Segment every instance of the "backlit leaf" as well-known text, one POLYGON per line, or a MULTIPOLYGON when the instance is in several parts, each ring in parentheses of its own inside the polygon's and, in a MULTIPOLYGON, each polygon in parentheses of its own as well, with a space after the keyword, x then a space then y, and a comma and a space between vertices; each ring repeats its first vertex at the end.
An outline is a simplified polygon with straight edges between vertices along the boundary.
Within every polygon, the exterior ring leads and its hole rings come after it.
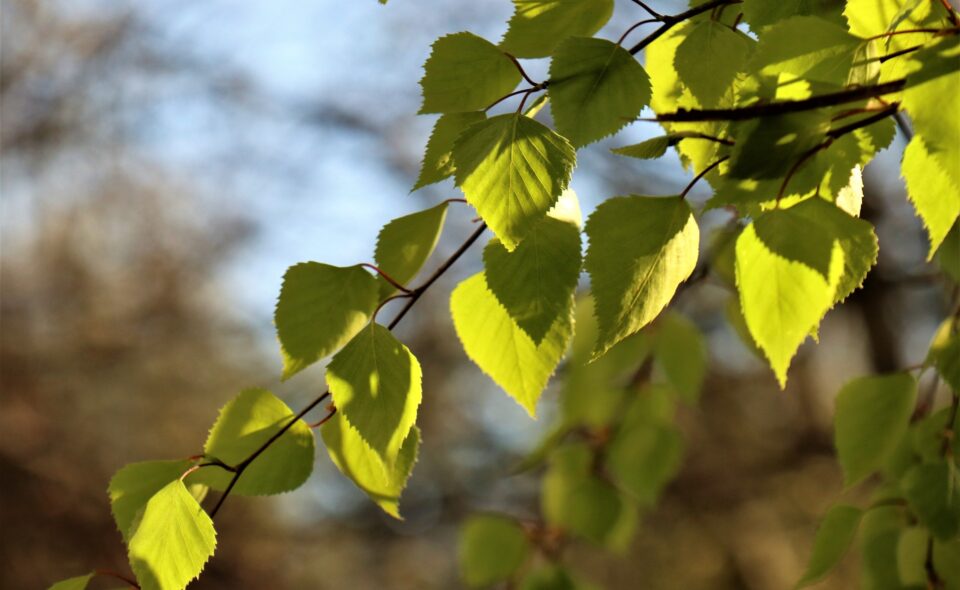
POLYGON ((453 155, 456 166, 455 178, 468 200, 472 204, 508 250, 513 250, 554 205, 562 192, 566 189, 576 161, 575 151, 567 140, 531 118, 516 114, 504 114, 471 126, 459 137, 453 148, 453 155))
POLYGON ((760 36, 752 65, 765 75, 789 74, 799 78, 841 85, 846 83, 853 62, 855 50, 863 41, 849 33, 839 26, 816 16, 797 16, 782 21, 764 30, 760 36))
POLYGON ((521 58, 535 58, 546 57, 552 54, 556 45, 571 36, 592 36, 607 22, 612 14, 614 4, 613 0, 514 0, 515 11, 508 24, 508 29, 501 43, 503 50, 521 58))
POLYGON ((483 272, 461 282, 451 295, 451 311, 456 331, 468 357, 533 416, 537 401, 565 351, 573 329, 571 315, 565 315, 557 319, 538 346, 525 332, 518 327, 487 287, 483 272))
POLYGON ((424 75, 420 82, 423 92, 423 103, 419 113, 452 113, 484 110, 493 102, 512 91, 520 80, 520 73, 506 55, 498 48, 487 40, 467 32, 462 32, 441 37, 433 44, 432 51, 424 66, 424 75))
POLYGON ((416 420, 417 410, 422 399, 421 370, 419 363, 410 350, 395 338, 387 328, 376 323, 372 323, 334 357, 327 369, 326 380, 337 410, 383 460, 388 466, 393 464, 416 420))
MULTIPOLYGON (((375 251, 375 259, 378 267, 396 281, 405 286, 414 278, 435 248, 444 224, 448 206, 446 202, 429 209, 394 219, 382 228, 379 234, 375 251)), ((398 290, 382 277, 378 276, 381 299, 393 294, 398 290)))
POLYGON ((132 525, 150 498, 171 482, 178 479, 192 465, 190 460, 169 460, 167 461, 145 461, 126 465, 113 476, 108 487, 108 493, 115 522, 125 541, 129 540, 132 525))
POLYGON ((738 73, 745 69, 753 42, 749 37, 717 21, 711 20, 703 20, 694 25, 677 48, 675 58, 675 66, 680 78, 702 105, 709 107, 717 105, 721 97, 729 91, 738 73))
POLYGON ((595 352, 599 356, 624 338, 636 332, 653 320, 673 297, 679 284, 689 277, 697 264, 699 245, 699 229, 690 209, 680 197, 655 198, 638 196, 610 198, 600 205, 587 221, 586 230, 590 241, 584 266, 590 274, 599 331, 595 352))
POLYGON ((416 462, 420 443, 420 430, 416 427, 411 428, 397 458, 392 465, 386 465, 379 456, 363 439, 360 435, 346 420, 342 414, 337 413, 321 427, 321 435, 330 457, 339 470, 347 477, 385 512, 395 518, 400 519, 399 506, 401 492, 405 487, 416 462))
POLYGON ((275 313, 275 322, 282 349, 284 366, 283 377, 288 378, 320 359, 334 353, 366 325, 378 303, 379 284, 376 278, 359 266, 339 267, 313 262, 306 262, 290 267, 285 275, 275 313))
POLYGON ((642 108, 649 103, 651 91, 649 78, 638 61, 622 47, 610 41, 595 38, 573 37, 560 44, 551 62, 549 94, 552 102, 552 110, 558 131, 577 147, 591 143, 617 131, 639 115, 642 108))
POLYGON ((483 257, 487 285, 520 328, 530 336, 534 343, 539 344, 558 318, 569 314, 571 299, 579 278, 581 262, 580 211, 575 195, 568 189, 548 216, 539 222, 525 239, 513 252, 508 251, 495 237, 485 249, 483 257))
POLYGON ((475 112, 452 113, 441 116, 435 124, 427 144, 420 171, 417 181, 412 190, 416 190, 423 187, 440 181, 452 175, 455 168, 451 153, 455 141, 462 131, 471 125, 485 119, 484 112, 475 112))
POLYGON ((181 480, 175 480, 156 493, 147 503, 142 516, 128 543, 129 561, 142 590, 181 590, 199 575, 208 559, 213 555, 216 544, 216 535, 212 520, 188 491, 181 480))
POLYGON ((799 346, 816 327, 834 303, 844 271, 844 253, 836 235, 826 226, 814 222, 792 209, 770 211, 760 216, 743 230, 736 242, 736 276, 742 311, 751 335, 768 359, 781 386, 785 386, 788 367, 799 346))
MULTIPOLYGON (((208 458, 215 458, 229 465, 236 465, 248 457, 294 418, 294 414, 286 404, 268 390, 254 388, 245 390, 223 407, 205 443, 204 452, 208 458)), ((315 446, 313 432, 303 420, 298 420, 247 467, 232 490, 232 494, 257 496, 276 494, 296 489, 306 481, 313 469, 315 446)), ((233 474, 219 467, 211 466, 198 470, 190 479, 222 491, 228 486, 233 474)))

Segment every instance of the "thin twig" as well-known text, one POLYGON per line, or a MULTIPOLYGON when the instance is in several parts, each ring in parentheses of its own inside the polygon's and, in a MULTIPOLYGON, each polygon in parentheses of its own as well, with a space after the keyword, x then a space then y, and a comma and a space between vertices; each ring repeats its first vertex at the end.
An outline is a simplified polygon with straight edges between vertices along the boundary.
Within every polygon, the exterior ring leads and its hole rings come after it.
POLYGON ((948 34, 955 31, 955 29, 929 28, 916 28, 914 29, 905 29, 890 31, 869 37, 864 40, 868 41, 891 37, 904 34, 918 34, 923 33, 944 34, 948 34))
POLYGON ((628 35, 642 25, 649 24, 657 22, 661 22, 661 18, 653 18, 639 21, 628 28, 621 36, 617 41, 617 45, 621 45, 628 35))
POLYGON ((394 287, 405 293, 410 293, 410 290, 394 279, 387 273, 375 265, 368 263, 362 263, 360 266, 372 269, 394 287))
POLYGON ((725 156, 720 158, 709 165, 693 178, 691 182, 687 185, 679 195, 683 200, 690 190, 695 186, 697 182, 712 170, 731 157, 729 156, 725 156))
POLYGON ((331 419, 335 415, 337 411, 336 407, 332 403, 327 406, 328 413, 322 418, 316 422, 309 424, 309 427, 313 429, 321 426, 331 419))
POLYGON ((501 102, 513 96, 521 94, 528 94, 535 91, 541 90, 547 86, 543 84, 539 87, 535 87, 522 89, 511 92, 498 99, 486 107, 485 107, 484 111, 487 111, 501 102))
POLYGON ((482 223, 452 255, 425 281, 423 285, 415 289, 407 304, 404 307, 390 323, 387 328, 391 330, 398 324, 430 286, 440 278, 470 247, 484 232, 487 227, 486 223, 482 223))
POLYGON ((528 75, 516 57, 509 53, 503 52, 512 62, 518 70, 522 77, 532 86, 536 87, 541 84, 532 80, 528 75))
POLYGON ((663 20, 664 16, 655 11, 649 6, 641 0, 631 0, 636 4, 648 13, 652 17, 657 20, 663 20))
POLYGON ((679 14, 662 16, 658 19, 664 23, 649 35, 632 47, 629 51, 630 55, 635 55, 675 26, 698 15, 711 10, 717 7, 741 3, 743 0, 712 0, 679 14))
POLYGON ((110 577, 120 580, 129 585, 133 588, 140 589, 139 584, 135 580, 111 570, 105 569, 97 569, 93 572, 95 576, 110 577))

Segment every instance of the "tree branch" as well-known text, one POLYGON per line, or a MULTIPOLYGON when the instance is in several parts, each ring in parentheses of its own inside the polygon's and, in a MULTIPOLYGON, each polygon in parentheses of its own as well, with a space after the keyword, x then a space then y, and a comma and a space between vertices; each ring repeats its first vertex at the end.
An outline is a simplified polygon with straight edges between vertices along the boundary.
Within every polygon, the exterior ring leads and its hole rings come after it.
POLYGON ((875 85, 857 87, 841 91, 814 96, 806 99, 764 103, 727 109, 680 109, 676 112, 659 114, 653 119, 659 122, 736 121, 813 110, 881 96, 902 90, 906 84, 906 79, 902 78, 875 85))
POLYGON ((659 28, 632 47, 629 51, 630 55, 635 55, 654 41, 663 35, 676 25, 717 7, 741 3, 743 0, 713 0, 697 6, 677 15, 669 15, 661 16, 660 19, 663 23, 659 28))
MULTIPOLYGON (((211 519, 215 516, 222 507, 226 499, 247 467, 295 424, 299 420, 330 396, 329 389, 307 405, 256 450, 234 467, 234 474, 227 487, 210 512, 211 519)), ((426 291, 458 260, 483 233, 487 227, 484 222, 467 239, 421 286, 410 291, 408 302, 386 328, 390 331, 397 325, 426 291)), ((332 409, 324 419, 314 425, 319 426, 333 415, 336 410, 332 409)))

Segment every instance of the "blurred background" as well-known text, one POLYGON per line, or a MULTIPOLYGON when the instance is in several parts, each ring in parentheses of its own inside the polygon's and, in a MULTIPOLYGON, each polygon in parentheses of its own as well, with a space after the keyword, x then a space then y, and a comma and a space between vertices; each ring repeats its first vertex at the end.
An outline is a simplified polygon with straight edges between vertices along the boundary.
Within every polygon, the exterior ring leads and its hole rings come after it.
MULTIPOLYGON (((129 461, 186 457, 199 451, 218 408, 246 386, 268 386, 296 409, 323 390, 323 367, 315 367, 282 385, 271 314, 285 267, 305 259, 348 265, 370 260, 377 231, 389 219, 459 195, 450 181, 410 194, 433 117, 418 117, 420 68, 435 37, 466 29, 496 42, 513 10, 509 0, 393 0, 385 8, 374 0, 237 2, 221 0, 3 0, 0 72, 0 187, 2 199, 0 482, 0 588, 34 588, 99 567, 127 571, 124 549, 111 517, 105 490, 111 474, 129 461)), ((686 463, 657 510, 646 515, 628 555, 619 558, 578 544, 567 555, 584 577, 608 588, 790 588, 804 568, 817 520, 842 491, 831 443, 832 398, 845 380, 872 371, 893 371, 919 362, 946 306, 946 288, 925 263, 926 237, 903 193, 897 169, 904 138, 899 137, 866 171, 865 216, 879 226, 881 260, 861 291, 827 316, 817 344, 803 346, 785 392, 779 392, 770 370, 743 345, 724 317, 730 293, 707 280, 688 290, 677 305, 706 332, 712 362, 700 408, 680 416, 688 447, 686 463)), ((509 478, 506 469, 534 446, 555 413, 555 392, 547 390, 535 422, 466 360, 451 326, 446 301, 455 282, 481 269, 477 246, 402 323, 399 334, 424 364, 425 399, 419 418, 425 444, 401 505, 406 521, 392 522, 336 471, 322 450, 308 485, 281 498, 232 498, 218 517, 219 547, 196 588, 458 588, 455 555, 457 523, 473 509, 503 510, 519 516, 536 515, 539 472, 509 478)), ((658 133, 651 124, 638 123, 617 138, 582 149, 573 183, 587 214, 608 195, 676 193, 690 179, 675 157, 642 163, 610 155, 608 150, 658 133)), ((471 211, 455 204, 433 265, 452 251, 471 229, 471 211)), ((600 36, 613 39, 645 14, 625 0, 600 36)), ((858 568, 853 557, 822 588, 849 588, 858 568)), ((679 11, 681 2, 651 2, 665 13, 679 11)), ((531 62, 527 71, 545 77, 547 63, 531 62)), ((727 221, 721 211, 705 217, 706 227, 727 221)), ((693 196, 701 204, 709 190, 701 185, 693 196)), ((923 382, 924 400, 935 393, 923 382)))

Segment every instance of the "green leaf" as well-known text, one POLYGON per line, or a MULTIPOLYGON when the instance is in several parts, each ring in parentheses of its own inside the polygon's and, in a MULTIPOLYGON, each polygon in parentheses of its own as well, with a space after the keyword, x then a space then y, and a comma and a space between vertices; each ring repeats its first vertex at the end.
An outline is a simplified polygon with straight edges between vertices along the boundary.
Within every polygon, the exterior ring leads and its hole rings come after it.
POLYGON ((960 485, 956 473, 956 467, 943 460, 933 463, 918 464, 906 473, 901 483, 904 495, 920 522, 926 526, 934 536, 941 540, 948 540, 955 536, 960 529, 960 485))
POLYGON ((638 116, 643 107, 649 103, 651 96, 650 80, 643 68, 629 52, 613 42, 597 38, 573 37, 560 44, 551 62, 549 94, 552 101, 552 111, 558 131, 576 147, 581 147, 616 132, 638 116))
POLYGON ((558 318, 540 343, 536 344, 511 318, 487 287, 483 273, 479 273, 459 284, 451 295, 451 311, 456 331, 468 357, 533 416, 539 397, 557 366, 565 351, 573 330, 570 313, 558 318))
POLYGON ((521 77, 516 67, 502 51, 487 40, 467 32, 462 32, 441 37, 434 42, 431 54, 424 65, 424 75, 420 82, 424 98, 420 113, 453 113, 485 110, 491 103, 512 91, 517 85, 521 77))
POLYGON ((678 134, 669 134, 652 138, 639 143, 613 149, 611 151, 619 155, 641 159, 655 159, 664 155, 669 147, 676 144, 682 137, 678 134))
POLYGON ((571 299, 579 278, 581 262, 580 211, 575 195, 568 189, 548 216, 538 223, 523 242, 511 253, 495 237, 485 249, 483 256, 487 285, 519 327, 538 345, 559 317, 569 315, 571 299))
POLYGON ((751 335, 769 361, 781 386, 785 387, 788 367, 799 346, 816 327, 833 304, 844 272, 844 256, 842 247, 829 227, 814 222, 792 209, 774 210, 760 216, 742 231, 736 242, 736 273, 742 311, 751 335))
POLYGON ((871 268, 876 264, 879 251, 878 240, 871 223, 852 216, 838 207, 822 199, 811 198, 802 202, 791 208, 793 212, 826 229, 843 251, 844 268, 834 298, 834 303, 842 302, 854 291, 861 287, 871 268))
POLYGON ((336 408, 388 466, 393 464, 416 420, 417 410, 422 399, 421 368, 415 356, 384 327, 376 323, 372 323, 334 357, 327 369, 326 380, 336 408))
MULTIPOLYGON (((871 37, 895 30, 922 28, 936 26, 938 18, 944 15, 942 8, 935 3, 924 0, 847 0, 844 12, 851 33, 863 38, 871 37)), ((929 38, 929 34, 921 33, 917 34, 901 34, 887 38, 883 42, 889 52, 917 45, 929 38)))
POLYGON ((845 187, 841 188, 835 199, 835 204, 843 211, 854 217, 859 217, 861 212, 863 200, 863 179, 861 166, 857 165, 851 171, 848 183, 845 187))
POLYGON ((925 587, 927 583, 927 572, 925 566, 929 534, 923 527, 911 527, 901 531, 897 545, 897 567, 901 584, 912 587, 925 587))
POLYGON ((74 577, 57 582, 48 588, 48 590, 85 590, 91 580, 94 576, 93 572, 88 574, 74 577))
POLYGON ((504 114, 472 126, 462 133, 454 145, 453 154, 456 165, 455 179, 468 200, 472 204, 508 250, 512 251, 554 205, 562 192, 566 189, 576 161, 575 151, 567 140, 531 118, 517 114, 504 114))
POLYGON ((643 506, 654 506, 663 488, 677 473, 682 463, 684 444, 682 436, 673 426, 651 420, 621 428, 611 442, 607 452, 607 467, 621 489, 628 493, 643 506))
POLYGON ((420 441, 420 430, 414 426, 410 431, 393 465, 387 466, 379 456, 363 439, 360 435, 346 420, 342 414, 337 413, 321 427, 321 435, 331 459, 340 471, 365 493, 385 512, 394 518, 401 519, 399 508, 400 495, 406 484, 416 462, 420 441))
POLYGON ((819 0, 778 0, 774 2, 767 0, 744 0, 742 7, 744 19, 750 26, 751 30, 758 32, 767 27, 790 17, 815 14, 822 12, 824 3, 819 0))
POLYGON ((459 560, 461 576, 469 587, 484 587, 510 578, 526 560, 530 553, 530 545, 522 528, 516 521, 504 517, 489 515, 480 515, 469 518, 463 526, 460 534, 459 549, 459 560))
POLYGON ((698 400, 706 373, 707 363, 707 349, 702 333, 692 321, 676 313, 667 313, 658 321, 654 347, 654 357, 659 367, 684 401, 693 404, 698 400))
POLYGON ((435 124, 427 144, 418 179, 412 190, 415 191, 423 187, 443 180, 454 173, 455 167, 452 157, 452 148, 457 137, 468 127, 485 119, 485 113, 474 111, 473 112, 453 113, 442 115, 435 124))
POLYGON ((841 27, 816 16, 799 16, 784 20, 762 32, 752 64, 760 73, 770 76, 785 74, 809 80, 841 85, 846 83, 852 66, 855 52, 862 40, 850 34, 841 27))
POLYGON ((142 590, 181 590, 201 572, 208 559, 213 555, 216 544, 216 535, 212 520, 188 491, 181 480, 175 480, 156 493, 147 503, 142 516, 128 544, 129 560, 142 590))
POLYGON ((526 574, 520 586, 520 590, 595 590, 595 586, 583 584, 573 578, 568 571, 561 567, 556 565, 548 565, 533 570, 526 574))
POLYGON ((309 261, 290 267, 285 274, 275 313, 275 321, 284 361, 283 378, 287 379, 316 361, 333 353, 345 344, 367 324, 378 303, 379 282, 360 266, 338 267, 309 261))
POLYGON ((696 266, 699 246, 699 229, 690 209, 681 197, 654 198, 635 196, 610 198, 601 204, 586 222, 586 230, 590 241, 585 264, 590 275, 599 327, 599 334, 595 350, 596 356, 600 356, 618 342, 641 329, 656 317, 673 297, 679 284, 688 278, 696 266))
MULTIPOLYGON (((951 408, 948 406, 912 424, 910 430, 910 439, 908 446, 912 452, 924 462, 930 462, 940 460, 944 454, 944 444, 951 432, 960 432, 960 413, 956 418, 954 424, 950 424, 951 414, 951 408)), ((960 455, 960 437, 954 436, 948 449, 953 451, 955 456, 960 455)), ((911 454, 911 467, 914 458, 911 454)))
POLYGON ((929 45, 911 56, 918 69, 907 76, 907 86, 904 91, 902 104, 909 114, 916 135, 922 138, 929 151, 936 154, 939 160, 945 164, 955 186, 960 184, 960 171, 957 163, 960 159, 960 146, 957 141, 960 131, 960 114, 953 99, 960 91, 960 39, 955 35, 949 35, 929 45))
POLYGON ((171 482, 178 479, 192 465, 190 460, 169 460, 167 461, 148 461, 128 464, 119 470, 111 479, 108 490, 113 516, 124 541, 128 541, 132 533, 131 526, 150 498, 171 482))
POLYGON ((941 244, 937 252, 937 261, 940 269, 956 283, 960 284, 960 220, 954 224, 954 225, 941 244))
MULTIPOLYGON (((801 157, 824 140, 828 127, 826 115, 818 111, 812 111, 750 120, 736 126, 734 131, 737 141, 731 156, 731 163, 728 175, 733 178, 758 180, 777 179, 776 187, 801 157)), ((789 194, 801 194, 814 187, 798 187, 797 179, 791 179, 789 194)), ((770 199, 777 197, 776 193, 765 196, 770 199)))
POLYGON ((541 499, 543 516, 549 524, 559 527, 574 535, 615 550, 623 550, 632 538, 637 518, 636 507, 622 497, 611 485, 593 476, 590 472, 592 456, 588 448, 583 445, 569 445, 555 451, 550 461, 550 467, 543 480, 541 499))
POLYGON ((944 381, 952 388, 955 393, 960 393, 960 319, 952 317, 945 320, 938 329, 930 346, 926 361, 927 364, 933 364, 944 381))
POLYGON ((866 511, 863 516, 859 534, 862 559, 861 585, 865 588, 880 590, 901 590, 897 565, 897 547, 901 530, 904 525, 900 514, 902 508, 881 506, 866 511))
MULTIPOLYGON (((243 391, 222 408, 205 444, 204 453, 209 458, 215 458, 229 465, 238 465, 294 419, 294 414, 286 404, 269 391, 257 387, 243 391)), ((313 469, 315 446, 313 432, 304 421, 299 419, 248 466, 233 488, 232 494, 256 496, 278 494, 298 488, 307 480, 313 469)), ((191 476, 193 480, 219 490, 225 490, 234 474, 219 467, 204 467, 191 476)))
POLYGON ((720 100, 732 87, 738 73, 745 70, 752 47, 751 38, 717 21, 711 20, 704 20, 695 24, 687 33, 683 40, 677 48, 674 62, 676 70, 683 82, 702 105, 708 107, 717 106, 720 100))
POLYGON ((935 571, 943 581, 947 590, 956 590, 960 589, 960 559, 956 559, 960 554, 960 536, 950 541, 945 542, 934 538, 933 549, 933 563, 935 571))
POLYGON ((815 538, 812 553, 805 572, 796 587, 808 586, 821 580, 837 565, 846 553, 854 538, 863 513, 859 508, 845 505, 836 505, 830 509, 819 526, 815 538))
POLYGON ((854 485, 883 466, 886 459, 894 450, 906 431, 915 403, 917 388, 915 378, 905 373, 860 378, 847 383, 837 395, 834 428, 835 443, 846 486, 854 485))
MULTIPOLYGON (((394 219, 383 227, 379 234, 375 251, 375 259, 378 267, 396 281, 405 286, 414 278, 433 251, 437 243, 444 224, 448 206, 446 202, 429 209, 394 219)), ((377 276, 380 283, 380 298, 386 298, 398 290, 382 277, 377 276)))
POLYGON ((503 50, 521 58, 539 58, 551 55, 558 43, 572 36, 589 37, 598 31, 611 17, 614 5, 613 0, 514 0, 515 11, 508 24, 508 29, 500 45, 503 50))
POLYGON ((910 142, 904 152, 901 173, 906 182, 907 193, 929 234, 930 244, 928 259, 932 258, 937 249, 944 240, 960 214, 960 188, 948 174, 945 162, 931 153, 923 138, 917 134, 910 142))

